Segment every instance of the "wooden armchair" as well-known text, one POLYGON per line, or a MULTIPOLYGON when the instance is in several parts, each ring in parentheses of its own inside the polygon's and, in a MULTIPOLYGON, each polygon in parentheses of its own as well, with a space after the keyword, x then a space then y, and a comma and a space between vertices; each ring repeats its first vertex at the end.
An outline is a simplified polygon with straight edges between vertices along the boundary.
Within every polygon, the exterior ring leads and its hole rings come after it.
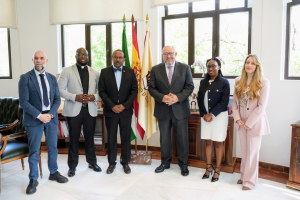
MULTIPOLYGON (((27 134, 24 127, 21 122, 23 115, 23 110, 19 106, 19 100, 16 98, 0 98, 0 157, 0 195, 1 193, 1 170, 2 164, 8 163, 16 160, 21 159, 22 167, 24 171, 24 158, 29 156, 29 150, 28 143, 27 134), (14 121, 10 124, 9 121, 14 121)), ((42 172, 41 157, 41 150, 39 153, 40 157, 39 158, 39 165, 41 179, 43 176, 42 172)))

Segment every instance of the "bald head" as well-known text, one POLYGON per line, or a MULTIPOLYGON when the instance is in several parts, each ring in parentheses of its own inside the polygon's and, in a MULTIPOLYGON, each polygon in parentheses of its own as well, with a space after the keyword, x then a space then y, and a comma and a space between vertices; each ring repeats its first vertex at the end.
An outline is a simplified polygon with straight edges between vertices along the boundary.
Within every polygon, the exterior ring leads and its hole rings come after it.
POLYGON ((87 65, 89 60, 88 53, 88 51, 84 48, 78 48, 76 51, 76 56, 75 56, 77 63, 78 64, 82 66, 87 65))
POLYGON ((32 60, 34 64, 35 69, 41 73, 43 73, 48 62, 47 55, 42 51, 38 51, 34 53, 33 56, 32 60))

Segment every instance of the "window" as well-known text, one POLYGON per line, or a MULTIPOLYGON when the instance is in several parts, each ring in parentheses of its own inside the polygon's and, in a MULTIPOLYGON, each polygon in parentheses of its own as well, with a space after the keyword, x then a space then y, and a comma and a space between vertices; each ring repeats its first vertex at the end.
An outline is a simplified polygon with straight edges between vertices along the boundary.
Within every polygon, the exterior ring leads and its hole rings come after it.
POLYGON ((287 4, 287 9, 286 40, 286 50, 285 71, 285 76, 284 74, 285 79, 289 79, 300 80, 300 20, 299 22, 300 14, 300 1, 298 0, 293 0, 292 2, 287 4))
MULTIPOLYGON (((78 48, 82 47, 86 48, 89 53, 89 61, 88 65, 100 71, 104 68, 112 65, 111 56, 112 52, 117 49, 122 49, 122 42, 123 22, 116 22, 114 23, 85 24, 62 25, 62 66, 67 67, 72 65, 76 63, 75 55, 78 48)), ((131 61, 132 43, 132 27, 131 22, 126 22, 126 31, 128 51, 131 61)))
MULTIPOLYGON (((196 2, 165 6, 165 15, 162 19, 163 40, 161 45, 173 45, 178 53, 177 60, 192 65, 196 60, 206 64, 206 60, 212 57, 220 56, 226 62, 222 66, 223 75, 230 79, 240 75, 244 60, 251 51, 251 23, 252 9, 247 7, 249 0, 208 0, 196 2), (179 6, 183 9, 178 9, 179 6)), ((192 71, 194 79, 202 77, 202 70, 194 68, 192 71)))
POLYGON ((2 58, 0 61, 0 79, 12 79, 11 61, 10 52, 10 32, 8 28, 0 28, 0 51, 2 58))

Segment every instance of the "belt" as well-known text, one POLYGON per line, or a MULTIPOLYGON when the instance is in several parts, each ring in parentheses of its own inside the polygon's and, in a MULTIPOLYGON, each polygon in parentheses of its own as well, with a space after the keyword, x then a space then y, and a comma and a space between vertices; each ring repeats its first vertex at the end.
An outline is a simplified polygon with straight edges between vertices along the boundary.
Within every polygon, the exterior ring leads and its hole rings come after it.
POLYGON ((82 107, 87 107, 87 103, 82 103, 82 107))
POLYGON ((41 112, 43 113, 41 114, 45 114, 49 112, 51 110, 46 110, 41 112))

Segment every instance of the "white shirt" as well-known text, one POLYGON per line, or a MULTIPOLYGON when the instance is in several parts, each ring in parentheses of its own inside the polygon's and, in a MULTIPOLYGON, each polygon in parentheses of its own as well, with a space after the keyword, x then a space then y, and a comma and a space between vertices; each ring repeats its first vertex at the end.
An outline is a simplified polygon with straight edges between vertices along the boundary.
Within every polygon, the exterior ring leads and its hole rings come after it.
MULTIPOLYGON (((34 68, 35 73, 38 81, 41 94, 42 107, 42 111, 50 110, 51 107, 50 102, 50 88, 49 84, 45 71, 41 74, 44 74, 44 78, 48 94, 48 97, 49 105, 46 107, 43 102, 43 90, 41 82, 41 77, 38 75, 42 73, 39 72, 34 68)), ((38 119, 40 115, 38 115, 37 117, 38 119)))

